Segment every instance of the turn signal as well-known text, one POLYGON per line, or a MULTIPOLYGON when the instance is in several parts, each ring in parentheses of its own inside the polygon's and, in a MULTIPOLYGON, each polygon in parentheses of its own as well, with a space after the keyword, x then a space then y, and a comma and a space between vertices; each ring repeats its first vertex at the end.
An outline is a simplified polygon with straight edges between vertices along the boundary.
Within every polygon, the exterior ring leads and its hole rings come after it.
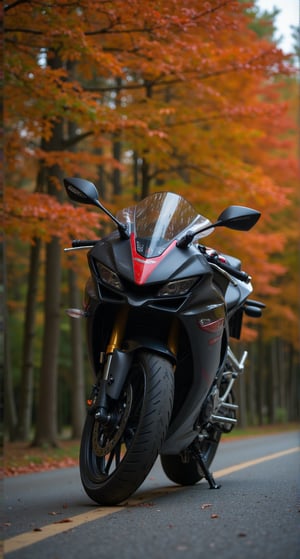
POLYGON ((224 318, 221 318, 216 320, 208 318, 203 318, 198 321, 198 324, 200 328, 200 329, 206 332, 211 333, 219 333, 223 328, 224 322, 224 318))
POLYGON ((65 309, 68 316, 78 319, 83 317, 87 317, 87 314, 85 310, 74 308, 65 309))

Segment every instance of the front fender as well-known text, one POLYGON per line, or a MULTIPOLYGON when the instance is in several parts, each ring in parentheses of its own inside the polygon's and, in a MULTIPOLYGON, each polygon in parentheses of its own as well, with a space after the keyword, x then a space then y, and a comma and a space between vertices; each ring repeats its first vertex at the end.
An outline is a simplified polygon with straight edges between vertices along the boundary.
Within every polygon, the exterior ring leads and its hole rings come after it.
POLYGON ((172 364, 176 364, 176 357, 172 351, 168 347, 168 346, 159 340, 152 338, 140 336, 136 336, 134 340, 127 340, 125 343, 126 352, 130 352, 130 353, 134 352, 139 349, 147 349, 155 352, 160 354, 165 357, 169 358, 171 360, 172 364))
POLYGON ((138 337, 133 340, 127 340, 123 345, 123 350, 115 349, 111 356, 111 360, 109 368, 109 377, 106 390, 107 395, 116 400, 119 398, 121 391, 123 387, 129 371, 131 367, 135 352, 141 349, 146 349, 158 353, 167 358, 171 361, 173 365, 176 365, 176 357, 165 344, 155 339, 138 337))

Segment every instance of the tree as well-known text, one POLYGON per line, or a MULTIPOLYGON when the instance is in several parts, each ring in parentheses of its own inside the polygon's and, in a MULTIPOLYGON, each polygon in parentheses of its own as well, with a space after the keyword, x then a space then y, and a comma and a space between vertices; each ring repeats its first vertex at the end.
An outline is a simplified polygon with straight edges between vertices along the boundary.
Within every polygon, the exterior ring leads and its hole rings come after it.
POLYGON ((57 357, 61 242, 83 230, 90 236, 99 219, 91 212, 63 204, 61 174, 105 178, 105 197, 112 210, 161 186, 183 193, 203 213, 213 218, 229 203, 252 205, 264 212, 260 228, 247 236, 247 246, 242 238, 223 234, 215 239, 222 247, 245 256, 245 266, 258 280, 258 294, 275 298, 286 267, 277 258, 287 239, 286 231, 277 232, 275 225, 285 212, 292 212, 291 192, 295 187, 295 168, 290 161, 282 162, 289 148, 285 136, 289 134, 290 122, 287 118, 287 103, 279 94, 283 76, 293 76, 290 59, 271 43, 269 37, 254 30, 255 14, 234 0, 212 0, 205 2, 177 0, 150 0, 145 2, 117 0, 97 3, 85 0, 79 6, 59 0, 43 3, 25 0, 6 4, 5 31, 7 48, 6 61, 6 87, 7 181, 13 188, 7 188, 7 233, 19 231, 25 243, 37 237, 46 243, 45 316, 43 363, 41 378, 48 382, 52 375, 50 390, 41 382, 40 407, 48 417, 36 438, 55 444, 55 395, 57 357), (42 168, 42 191, 29 195, 42 168), (51 398, 48 410, 43 404, 46 391, 51 398), (286 170, 289 175, 288 185, 283 175, 286 170))

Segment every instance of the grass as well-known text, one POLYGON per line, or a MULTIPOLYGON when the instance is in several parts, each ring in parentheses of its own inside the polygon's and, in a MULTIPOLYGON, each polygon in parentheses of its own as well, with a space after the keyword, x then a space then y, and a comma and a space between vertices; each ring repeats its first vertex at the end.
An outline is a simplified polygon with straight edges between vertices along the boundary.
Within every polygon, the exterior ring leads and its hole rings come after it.
MULTIPOLYGON (((79 453, 80 441, 63 439, 59 441, 59 446, 55 448, 48 446, 38 447, 34 447, 25 442, 7 442, 4 444, 3 463, 4 476, 13 476, 26 473, 31 473, 59 468, 77 466, 79 453)), ((288 431, 299 431, 299 424, 293 423, 285 424, 281 423, 272 425, 258 426, 251 427, 244 429, 238 427, 232 430, 231 433, 224 435, 223 439, 224 443, 240 438, 259 436, 275 434, 288 431)))
POLYGON ((229 434, 224 435, 224 441, 225 439, 243 438, 256 436, 260 436, 276 434, 285 432, 290 431, 300 431, 300 425, 295 422, 293 423, 281 423, 271 424, 259 426, 253 426, 245 428, 241 428, 237 427, 232 430, 229 434))
POLYGON ((4 475, 9 476, 26 473, 30 473, 52 469, 75 466, 78 464, 78 459, 80 442, 72 440, 60 440, 58 447, 54 448, 50 446, 45 445, 41 447, 35 447, 25 442, 8 442, 4 444, 3 460, 4 470, 4 475))

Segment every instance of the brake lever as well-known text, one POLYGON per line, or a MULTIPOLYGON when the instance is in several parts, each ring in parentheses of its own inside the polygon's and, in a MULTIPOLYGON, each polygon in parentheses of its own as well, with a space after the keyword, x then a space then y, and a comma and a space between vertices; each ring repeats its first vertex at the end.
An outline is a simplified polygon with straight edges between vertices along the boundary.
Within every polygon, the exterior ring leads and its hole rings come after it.
POLYGON ((200 251, 206 258, 208 262, 217 266, 229 274, 237 279, 246 283, 250 283, 252 278, 245 272, 241 270, 238 270, 230 265, 225 263, 220 260, 217 252, 212 250, 209 254, 205 248, 205 247, 201 246, 200 251))

